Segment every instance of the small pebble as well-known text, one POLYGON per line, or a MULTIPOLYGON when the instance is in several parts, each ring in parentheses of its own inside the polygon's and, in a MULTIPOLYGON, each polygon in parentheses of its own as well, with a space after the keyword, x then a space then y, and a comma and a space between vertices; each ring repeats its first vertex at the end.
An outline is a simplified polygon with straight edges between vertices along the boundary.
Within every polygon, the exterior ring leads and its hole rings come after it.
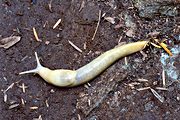
POLYGON ((59 38, 60 36, 60 34, 55 35, 59 38))
POLYGON ((179 102, 180 100, 180 94, 177 94, 177 97, 176 97, 179 102))

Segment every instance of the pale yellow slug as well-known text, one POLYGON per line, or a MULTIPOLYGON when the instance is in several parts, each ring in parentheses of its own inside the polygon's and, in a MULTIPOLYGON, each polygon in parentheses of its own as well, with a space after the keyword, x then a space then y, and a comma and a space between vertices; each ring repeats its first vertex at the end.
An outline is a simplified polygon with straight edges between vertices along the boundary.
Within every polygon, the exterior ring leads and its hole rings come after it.
POLYGON ((35 54, 37 63, 37 67, 35 69, 19 73, 20 74, 32 73, 36 73, 40 75, 45 81, 56 86, 63 87, 71 87, 75 86, 80 85, 87 82, 91 80, 101 73, 102 72, 118 59, 136 52, 140 51, 145 48, 148 42, 149 41, 138 41, 140 42, 136 42, 127 44, 117 47, 114 48, 108 51, 107 51, 95 59, 91 62, 84 66, 76 70, 70 70, 62 69, 52 70, 41 65, 40 63, 36 51, 35 54))

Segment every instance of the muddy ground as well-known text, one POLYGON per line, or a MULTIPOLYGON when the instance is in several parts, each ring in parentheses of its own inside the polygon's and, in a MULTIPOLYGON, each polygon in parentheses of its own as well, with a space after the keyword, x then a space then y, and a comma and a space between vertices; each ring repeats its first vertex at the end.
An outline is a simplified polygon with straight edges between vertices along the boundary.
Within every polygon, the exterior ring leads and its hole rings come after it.
POLYGON ((84 120, 82 119, 93 120, 124 119, 129 119, 133 120, 137 119, 142 120, 176 119, 180 118, 180 85, 178 81, 180 79, 179 74, 180 66, 178 49, 175 50, 176 55, 173 63, 176 70, 176 79, 168 75, 161 62, 162 53, 168 56, 166 52, 162 49, 157 48, 151 45, 142 51, 126 57, 127 64, 124 58, 119 60, 100 75, 88 84, 79 86, 74 88, 59 88, 45 82, 37 75, 27 74, 29 75, 18 75, 19 72, 30 69, 35 68, 36 64, 34 52, 37 52, 43 65, 53 69, 61 68, 66 69, 77 69, 86 64, 104 52, 115 47, 115 46, 124 42, 128 43, 148 39, 152 36, 161 40, 165 38, 169 49, 180 45, 180 27, 179 4, 178 0, 170 0, 160 4, 152 1, 148 3, 151 7, 147 8, 147 5, 136 0, 131 1, 125 0, 99 0, 95 1, 91 0, 37 0, 29 1, 31 0, 0 0, 0 39, 15 35, 21 37, 21 41, 7 49, 0 48, 0 87, 1 91, 0 96, 0 120, 30 120, 34 119, 53 120, 84 120), (158 99, 149 89, 137 91, 138 88, 150 87, 156 91, 162 97, 158 99), (163 68, 165 72, 166 85, 166 90, 157 89, 156 87, 163 87, 162 76, 163 68), (36 41, 32 30, 34 26, 42 42, 36 41), (99 19, 99 11, 101 11, 101 20, 96 34, 94 40, 92 40, 99 19), (82 53, 73 48, 68 41, 72 42, 82 50, 82 53), (53 30, 53 26, 59 19, 63 21, 53 30), (141 78, 149 80, 142 82, 137 79, 143 79, 141 78), (25 91, 21 88, 24 84, 25 91), (5 92, 9 86, 11 87, 5 92))

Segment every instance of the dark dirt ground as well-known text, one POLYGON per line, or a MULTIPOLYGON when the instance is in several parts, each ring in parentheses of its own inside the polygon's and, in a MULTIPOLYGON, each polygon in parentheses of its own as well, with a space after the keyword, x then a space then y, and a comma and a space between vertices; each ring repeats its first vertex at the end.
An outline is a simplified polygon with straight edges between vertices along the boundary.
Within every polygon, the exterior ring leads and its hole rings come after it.
MULTIPOLYGON (((180 116, 180 84, 175 82, 167 87, 169 91, 156 90, 160 95, 164 97, 164 103, 160 102, 152 93, 150 90, 138 91, 136 89, 149 86, 155 89, 156 86, 162 87, 162 74, 163 68, 160 59, 161 54, 166 52, 162 50, 149 45, 143 52, 148 55, 143 59, 143 55, 139 52, 127 57, 128 65, 125 65, 123 58, 118 61, 99 76, 89 83, 92 85, 88 88, 83 85, 73 88, 59 88, 51 85, 45 82, 37 75, 18 75, 19 72, 34 68, 36 64, 34 54, 36 50, 43 65, 53 69, 61 68, 66 69, 76 69, 88 63, 102 53, 116 46, 119 42, 134 42, 139 40, 148 38, 148 34, 155 31, 160 32, 157 38, 164 38, 168 39, 167 43, 169 48, 179 44, 180 27, 180 23, 179 13, 172 15, 153 14, 149 13, 151 17, 144 15, 140 15, 140 9, 136 8, 132 1, 124 0, 99 0, 95 1, 91 0, 84 1, 84 7, 82 0, 52 0, 52 11, 50 11, 48 5, 51 0, 38 0, 33 4, 28 0, 0 0, 0 39, 13 35, 17 35, 22 37, 21 41, 8 49, 0 48, 0 87, 1 91, 0 96, 0 120, 31 120, 37 118, 45 120, 84 120, 82 119, 95 120, 122 119, 156 120, 163 119, 167 120, 172 119, 177 120, 180 116), (100 9, 108 17, 115 17, 115 25, 102 18, 96 35, 94 41, 92 39, 98 20, 98 15, 100 9), (34 37, 32 30, 35 27, 42 42, 37 42, 34 37), (68 42, 68 39, 80 48, 83 52, 81 53, 74 49, 68 42), (5 103, 3 91, 9 87, 14 82, 14 86, 7 91, 7 100, 5 103), (52 27, 60 17, 62 21, 59 26, 54 29, 52 27), (141 77, 150 81, 144 83, 136 81, 141 77), (21 90, 22 83, 27 87, 25 93, 21 90), (9 109, 11 105, 17 104, 17 107, 9 109), (133 29, 133 35, 128 31, 133 29), (51 43, 45 44, 46 40, 51 43), (25 104, 21 103, 23 98, 25 104), (45 27, 42 26, 47 23, 45 27)), ((178 0, 172 0, 173 6, 178 6, 178 0)), ((178 71, 180 65, 178 61, 174 63, 178 71)), ((172 80, 166 76, 166 81, 172 80)))

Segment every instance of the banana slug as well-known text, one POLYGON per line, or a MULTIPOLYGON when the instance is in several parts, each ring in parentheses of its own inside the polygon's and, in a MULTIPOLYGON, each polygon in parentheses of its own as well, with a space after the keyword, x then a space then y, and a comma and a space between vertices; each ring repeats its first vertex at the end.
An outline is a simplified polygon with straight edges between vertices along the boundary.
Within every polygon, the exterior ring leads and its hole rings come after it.
POLYGON ((107 51, 86 65, 76 70, 70 70, 62 69, 52 70, 43 66, 40 64, 39 59, 36 52, 35 53, 36 60, 37 62, 37 66, 35 69, 27 71, 21 72, 18 74, 36 73, 40 75, 45 81, 56 86, 63 87, 71 87, 80 85, 87 82, 91 80, 101 73, 102 72, 118 59, 136 52, 140 51, 145 48, 148 42, 149 41, 138 41, 140 42, 136 42, 123 45, 112 49, 107 51))

